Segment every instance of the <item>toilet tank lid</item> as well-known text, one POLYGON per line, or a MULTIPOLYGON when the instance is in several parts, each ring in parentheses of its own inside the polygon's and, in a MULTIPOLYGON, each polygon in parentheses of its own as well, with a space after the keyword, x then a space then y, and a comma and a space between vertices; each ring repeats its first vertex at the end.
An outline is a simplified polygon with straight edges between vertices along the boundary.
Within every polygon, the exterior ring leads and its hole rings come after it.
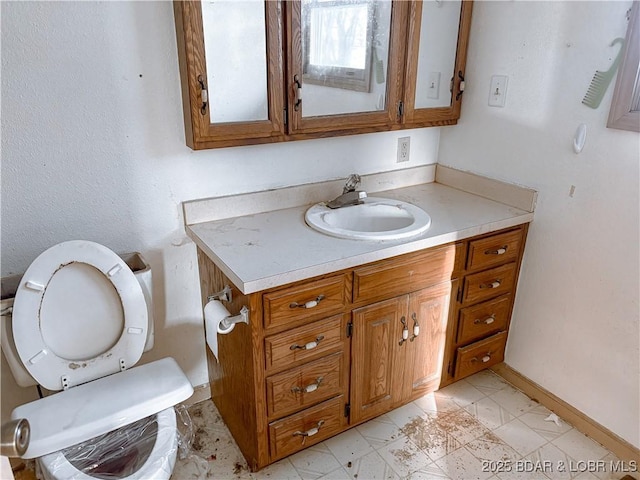
POLYGON ((30 422, 31 432, 29 446, 22 458, 26 459, 39 457, 68 447, 124 426, 173 406, 189 398, 194 391, 188 379, 173 358, 166 358, 139 366, 92 381, 23 405, 14 409, 11 415, 12 419, 26 418, 30 422))

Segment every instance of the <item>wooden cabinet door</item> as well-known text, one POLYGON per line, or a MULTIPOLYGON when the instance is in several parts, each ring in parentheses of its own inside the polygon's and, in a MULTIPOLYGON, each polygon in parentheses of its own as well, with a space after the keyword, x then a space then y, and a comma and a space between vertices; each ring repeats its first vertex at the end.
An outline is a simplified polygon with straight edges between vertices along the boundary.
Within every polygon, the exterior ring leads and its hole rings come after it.
POLYGON ((397 401, 401 391, 404 359, 400 358, 404 351, 400 347, 399 343, 402 338, 403 323, 406 319, 408 296, 405 295, 354 310, 353 317, 351 383, 351 424, 377 416, 391 409, 397 401))
POLYGON ((181 78, 186 144, 194 150, 281 141, 285 139, 284 63, 282 59, 282 5, 280 1, 224 2, 189 1, 174 1, 179 64, 181 78), (243 22, 236 22, 235 18, 243 18, 243 22))
POLYGON ((338 0, 327 2, 308 0, 293 0, 286 2, 287 62, 288 133, 300 138, 310 135, 359 133, 392 129, 399 126, 400 106, 406 45, 407 1, 378 0, 374 2, 363 0, 338 0))
POLYGON ((456 124, 460 116, 462 99, 464 88, 464 76, 469 38, 473 2, 468 0, 455 0, 442 3, 418 0, 408 3, 410 8, 407 47, 407 62, 405 71, 404 110, 403 123, 405 127, 414 127, 456 124))
POLYGON ((451 302, 452 282, 447 282, 412 293, 409 298, 409 307, 407 320, 409 328, 409 340, 406 344, 406 353, 404 357, 404 375, 403 390, 401 402, 403 403, 410 399, 437 389, 440 383, 445 349, 447 328, 452 307, 451 302))

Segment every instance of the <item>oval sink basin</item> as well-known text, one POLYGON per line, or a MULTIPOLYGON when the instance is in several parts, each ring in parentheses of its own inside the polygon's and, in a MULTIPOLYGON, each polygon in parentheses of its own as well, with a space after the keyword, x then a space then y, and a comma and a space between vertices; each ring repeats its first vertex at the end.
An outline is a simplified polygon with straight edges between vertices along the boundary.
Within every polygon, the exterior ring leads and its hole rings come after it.
POLYGON ((312 228, 322 233, 339 238, 373 240, 393 240, 406 238, 420 234, 428 230, 431 224, 431 218, 425 211, 418 207, 409 203, 397 200, 372 197, 364 198, 362 204, 332 209, 328 208, 325 203, 319 203, 309 208, 305 215, 305 222, 312 228))

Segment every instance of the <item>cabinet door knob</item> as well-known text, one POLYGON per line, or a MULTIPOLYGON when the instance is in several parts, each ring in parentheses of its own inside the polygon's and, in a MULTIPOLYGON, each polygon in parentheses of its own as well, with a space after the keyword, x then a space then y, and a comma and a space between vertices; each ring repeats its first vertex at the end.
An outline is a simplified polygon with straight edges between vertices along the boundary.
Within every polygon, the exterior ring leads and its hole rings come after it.
POLYGON ((201 102, 200 112, 202 116, 206 115, 208 103, 208 93, 207 88, 202 75, 199 75, 197 79, 200 86, 201 94, 201 102))
POLYGON ((309 342, 302 346, 297 344, 294 344, 290 346, 290 350, 294 350, 298 349, 305 350, 311 350, 317 347, 320 342, 324 339, 324 335, 320 335, 316 337, 315 341, 309 342))
POLYGON ((410 339, 411 342, 413 342, 415 338, 419 336, 420 327, 419 326, 416 313, 414 313, 416 312, 412 313, 412 318, 414 322, 413 329, 413 334, 411 338, 410 339))
POLYGON ((289 306, 290 309, 299 308, 304 308, 308 309, 316 307, 325 297, 323 294, 319 295, 314 299, 309 301, 303 302, 305 303, 292 302, 289 306))
POLYGON ((458 92, 455 96, 457 102, 463 94, 465 90, 465 80, 462 71, 458 71, 458 77, 460 81, 459 83, 458 92))
POLYGON ((403 325, 402 335, 402 339, 399 341, 399 345, 403 345, 403 343, 407 341, 409 337, 409 332, 406 320, 407 319, 403 316, 400 320, 403 325))
POLYGON ((298 75, 294 75, 294 81, 295 97, 294 110, 297 111, 301 108, 300 107, 302 100, 302 85, 301 83, 298 75))

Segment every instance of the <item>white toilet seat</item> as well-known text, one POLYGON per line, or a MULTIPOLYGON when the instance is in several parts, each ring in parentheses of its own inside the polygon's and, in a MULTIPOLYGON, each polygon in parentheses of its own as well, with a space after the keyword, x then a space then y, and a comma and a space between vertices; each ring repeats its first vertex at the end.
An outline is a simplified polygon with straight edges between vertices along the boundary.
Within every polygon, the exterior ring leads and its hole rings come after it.
POLYGON ((24 274, 16 293, 13 309, 12 328, 17 351, 25 367, 38 383, 50 390, 60 390, 103 377, 135 365, 142 355, 147 336, 148 320, 146 301, 139 283, 125 262, 107 247, 89 241, 68 241, 50 248, 37 257, 24 274))

